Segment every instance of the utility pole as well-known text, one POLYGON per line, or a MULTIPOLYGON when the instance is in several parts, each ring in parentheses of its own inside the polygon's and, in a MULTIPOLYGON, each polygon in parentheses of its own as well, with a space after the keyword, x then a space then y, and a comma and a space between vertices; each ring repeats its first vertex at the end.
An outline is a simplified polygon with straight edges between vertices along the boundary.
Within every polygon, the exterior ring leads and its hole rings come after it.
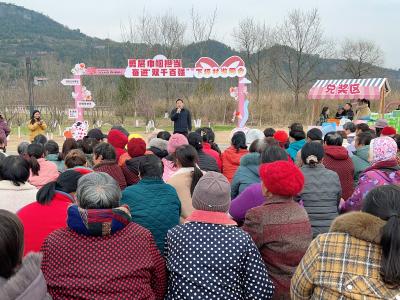
POLYGON ((26 57, 26 65, 27 79, 27 83, 29 99, 29 105, 30 113, 32 116, 32 114, 34 110, 34 103, 33 84, 32 80, 31 63, 31 57, 26 57))

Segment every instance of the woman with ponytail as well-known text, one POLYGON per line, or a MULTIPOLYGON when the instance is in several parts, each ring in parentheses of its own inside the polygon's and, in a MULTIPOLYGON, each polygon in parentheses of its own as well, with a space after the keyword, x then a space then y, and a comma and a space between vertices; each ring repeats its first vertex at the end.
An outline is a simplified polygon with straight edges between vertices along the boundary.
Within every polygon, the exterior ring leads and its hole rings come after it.
POLYGON ((226 176, 230 183, 232 181, 234 176, 237 170, 240 165, 240 160, 244 155, 248 153, 245 134, 241 131, 238 131, 232 136, 231 141, 231 146, 224 151, 221 157, 222 161, 222 172, 224 176, 226 176))
POLYGON ((204 174, 202 170, 198 167, 198 155, 196 151, 193 146, 189 145, 185 145, 177 148, 174 155, 175 159, 175 164, 178 169, 167 182, 176 189, 178 196, 181 202, 181 211, 180 224, 184 223, 185 219, 192 213, 194 209, 192 205, 192 197, 194 189, 200 179, 204 174))
POLYGON ((46 161, 45 157, 45 153, 43 145, 39 144, 30 144, 27 149, 28 153, 28 161, 30 168, 30 172, 29 183, 35 186, 39 189, 44 185, 49 182, 56 180, 58 178, 59 174, 57 167, 55 164, 49 161, 46 161))
POLYGON ((301 156, 303 163, 301 170, 305 178, 305 184, 299 198, 307 212, 312 226, 313 234, 313 238, 322 233, 328 232, 330 226, 332 222, 338 215, 338 208, 340 201, 342 192, 339 177, 335 172, 325 168, 322 162, 324 155, 324 149, 321 143, 309 142, 301 149, 301 156))
POLYGON ((335 219, 328 233, 319 235, 311 244, 291 281, 291 299, 397 299, 400 293, 400 187, 395 185, 385 185, 374 189, 368 193, 363 203, 362 212, 355 212, 347 213, 335 219))
POLYGON ((75 194, 78 181, 82 174, 74 170, 67 170, 59 176, 57 180, 45 184, 37 193, 36 197, 37 201, 22 208, 18 213, 18 215, 24 226, 25 246, 24 253, 32 252, 38 252, 43 242, 50 233, 55 230, 66 227, 67 209, 69 205, 75 202, 75 194))

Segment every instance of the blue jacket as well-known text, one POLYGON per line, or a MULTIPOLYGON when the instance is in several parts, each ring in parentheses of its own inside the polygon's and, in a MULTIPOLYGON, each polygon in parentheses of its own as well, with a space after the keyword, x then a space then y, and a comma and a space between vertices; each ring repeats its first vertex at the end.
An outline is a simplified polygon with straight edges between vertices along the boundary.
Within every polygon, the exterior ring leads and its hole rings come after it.
POLYGON ((296 156, 298 152, 298 150, 299 152, 306 143, 306 141, 304 138, 303 140, 297 141, 290 143, 290 144, 287 150, 286 150, 287 152, 290 156, 293 161, 297 160, 296 159, 296 156))
POLYGON ((163 253, 165 244, 165 238, 169 230, 179 224, 181 204, 175 189, 171 185, 164 183, 163 179, 143 178, 138 184, 127 187, 122 193, 121 204, 127 204, 130 208, 131 215, 134 222, 150 230, 160 251, 163 253))
POLYGON ((182 109, 180 113, 177 113, 177 109, 176 108, 172 110, 171 115, 171 119, 174 123, 174 133, 187 133, 192 130, 192 127, 191 114, 189 110, 185 108, 182 109))
POLYGON ((240 165, 236 172, 231 184, 231 195, 232 199, 236 197, 251 184, 258 183, 260 182, 259 172, 260 162, 260 153, 250 153, 243 156, 240 161, 240 165))

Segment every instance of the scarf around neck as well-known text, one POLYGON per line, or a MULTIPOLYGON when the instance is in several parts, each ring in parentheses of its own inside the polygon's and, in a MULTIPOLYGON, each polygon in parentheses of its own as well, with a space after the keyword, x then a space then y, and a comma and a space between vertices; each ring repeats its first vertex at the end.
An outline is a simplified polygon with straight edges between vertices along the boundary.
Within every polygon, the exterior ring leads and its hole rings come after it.
POLYGON ((125 228, 132 220, 128 205, 123 205, 117 208, 109 209, 82 209, 75 204, 68 207, 67 216, 67 224, 69 228, 78 233, 89 236, 109 236, 125 228))

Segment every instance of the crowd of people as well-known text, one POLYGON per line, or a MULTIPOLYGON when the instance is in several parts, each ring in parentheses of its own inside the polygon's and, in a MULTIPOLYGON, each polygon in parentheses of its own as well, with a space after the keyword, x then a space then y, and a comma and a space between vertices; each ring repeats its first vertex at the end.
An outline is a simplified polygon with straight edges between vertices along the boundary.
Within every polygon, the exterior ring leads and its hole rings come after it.
MULTIPOLYGON (((193 131, 181 122, 173 134, 166 131, 155 132, 146 140, 137 134, 131 134, 121 126, 114 126, 106 135, 99 128, 91 129, 83 140, 66 139, 62 146, 40 134, 45 125, 37 111, 30 124, 37 132, 30 141, 18 145, 18 155, 2 155, 0 162, 0 299, 310 299, 393 299, 400 294, 400 136, 381 119, 373 129, 364 123, 346 123, 343 132, 329 132, 324 135, 317 127, 306 132, 300 123, 291 124, 287 130, 253 129, 233 133, 228 148, 219 147, 212 128, 200 128, 193 131)), ((183 101, 177 101, 178 107, 172 117, 188 119, 191 115, 183 108, 183 101)))

